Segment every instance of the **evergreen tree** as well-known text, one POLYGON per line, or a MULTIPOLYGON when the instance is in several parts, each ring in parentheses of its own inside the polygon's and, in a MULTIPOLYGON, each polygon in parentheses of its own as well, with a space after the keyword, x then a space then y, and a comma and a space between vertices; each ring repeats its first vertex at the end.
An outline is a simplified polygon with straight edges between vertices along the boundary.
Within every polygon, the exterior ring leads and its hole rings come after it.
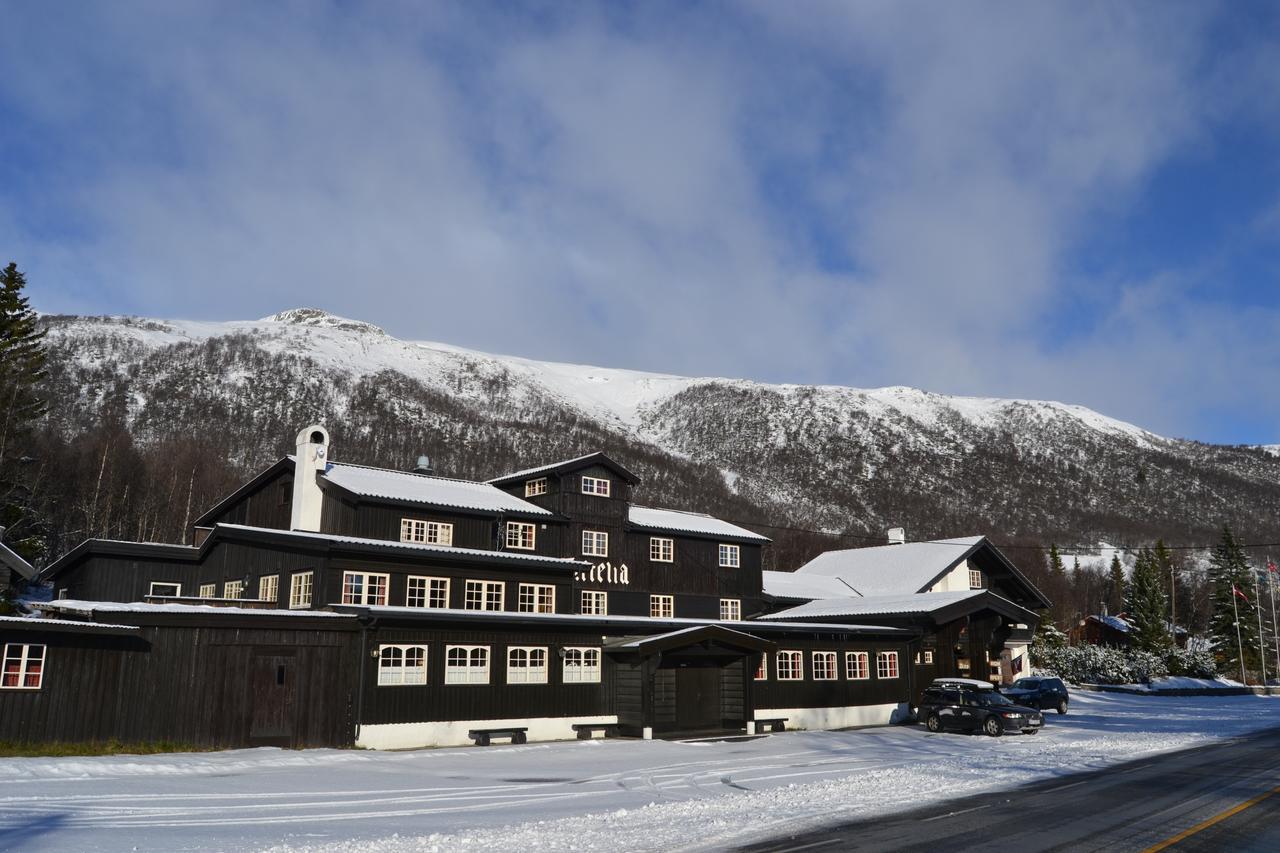
POLYGON ((1158 558, 1153 551, 1145 548, 1139 553, 1130 582, 1128 598, 1126 604, 1126 617, 1131 626, 1130 639, 1134 648, 1145 651, 1165 651, 1171 646, 1167 622, 1168 600, 1164 590, 1158 558))
POLYGON ((6 544, 29 561, 37 559, 41 552, 40 525, 32 508, 32 443, 34 428, 46 411, 45 403, 36 390, 45 377, 44 332, 38 329, 36 314, 23 294, 26 279, 13 262, 0 271, 0 526, 6 527, 6 544))
POLYGON ((1048 567, 1050 576, 1059 580, 1065 577, 1065 566, 1061 556, 1055 544, 1051 544, 1048 556, 1048 567))
POLYGON ((1224 525, 1221 541, 1214 549, 1211 556, 1210 578, 1212 582, 1213 614, 1210 623, 1210 634, 1219 671, 1230 677, 1240 675, 1242 645, 1244 669, 1256 669, 1258 651, 1257 620, 1248 560, 1229 527, 1224 525), (1245 597, 1238 596, 1234 590, 1239 590, 1245 597))
POLYGON ((1127 597, 1127 584, 1123 566, 1117 552, 1113 554, 1113 558, 1110 566, 1107 603, 1111 613, 1118 614, 1123 611, 1127 597))

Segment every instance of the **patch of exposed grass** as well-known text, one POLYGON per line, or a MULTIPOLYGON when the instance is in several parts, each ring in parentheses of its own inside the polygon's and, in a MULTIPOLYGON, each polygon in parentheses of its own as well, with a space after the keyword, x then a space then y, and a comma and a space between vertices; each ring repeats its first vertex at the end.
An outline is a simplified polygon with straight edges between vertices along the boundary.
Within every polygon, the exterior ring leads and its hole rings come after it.
POLYGON ((184 752, 214 752, 218 748, 170 741, 138 742, 124 742, 114 739, 104 741, 35 743, 0 741, 0 757, 54 757, 120 755, 143 755, 184 752))

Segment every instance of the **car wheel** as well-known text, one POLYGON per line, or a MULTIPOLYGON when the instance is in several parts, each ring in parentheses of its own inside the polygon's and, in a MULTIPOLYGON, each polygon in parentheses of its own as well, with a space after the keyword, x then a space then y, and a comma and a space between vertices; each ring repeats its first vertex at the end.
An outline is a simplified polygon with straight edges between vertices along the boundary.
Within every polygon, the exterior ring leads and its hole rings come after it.
POLYGON ((1000 737, 1003 733, 1004 727, 1001 721, 998 717, 992 716, 987 718, 983 725, 983 729, 988 736, 995 737, 1000 737))
POLYGON ((1068 703, 1066 699, 1060 699, 1057 705, 1056 709, 1058 714, 1063 715, 1067 714, 1068 707, 1068 703))
POLYGON ((939 733, 942 729, 942 724, 938 714, 932 713, 927 716, 925 723, 926 727, 930 732, 939 733))

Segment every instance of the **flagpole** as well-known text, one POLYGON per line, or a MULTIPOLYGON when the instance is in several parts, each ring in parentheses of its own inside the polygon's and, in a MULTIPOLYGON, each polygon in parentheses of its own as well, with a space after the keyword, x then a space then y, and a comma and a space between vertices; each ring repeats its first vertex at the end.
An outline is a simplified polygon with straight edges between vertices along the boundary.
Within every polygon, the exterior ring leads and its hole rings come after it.
POLYGON ((1236 601, 1238 591, 1233 581, 1232 586, 1232 592, 1233 614, 1237 631, 1238 649, 1241 671, 1241 685, 1247 685, 1247 681, 1245 673, 1245 663, 1243 657, 1243 653, 1241 633, 1239 621, 1238 608, 1236 601))
MULTIPOLYGON (((1265 663, 1265 643, 1260 602, 1258 606, 1257 605, 1259 634, 1260 662, 1262 673, 1262 684, 1265 690, 1267 683, 1267 677, 1265 663)), ((1252 571, 1255 589, 1255 600, 1260 601, 1259 596, 1259 585, 1256 571, 1252 571)))

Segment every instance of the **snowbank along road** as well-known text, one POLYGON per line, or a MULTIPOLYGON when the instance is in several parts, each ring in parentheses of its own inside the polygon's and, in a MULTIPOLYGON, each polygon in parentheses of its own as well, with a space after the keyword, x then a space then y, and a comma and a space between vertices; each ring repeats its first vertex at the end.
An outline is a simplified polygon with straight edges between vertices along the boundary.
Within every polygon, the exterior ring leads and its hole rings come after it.
POLYGON ((839 732, 794 732, 737 742, 598 741, 407 752, 240 750, 223 753, 89 758, 0 760, 0 847, 9 850, 165 850, 388 851, 517 850, 522 851, 715 850, 841 822, 915 808, 931 801, 1006 788, 1280 725, 1280 699, 1259 697, 1154 697, 1077 693, 1068 716, 1049 715, 1046 730, 1037 736, 930 735, 918 726, 839 732))

